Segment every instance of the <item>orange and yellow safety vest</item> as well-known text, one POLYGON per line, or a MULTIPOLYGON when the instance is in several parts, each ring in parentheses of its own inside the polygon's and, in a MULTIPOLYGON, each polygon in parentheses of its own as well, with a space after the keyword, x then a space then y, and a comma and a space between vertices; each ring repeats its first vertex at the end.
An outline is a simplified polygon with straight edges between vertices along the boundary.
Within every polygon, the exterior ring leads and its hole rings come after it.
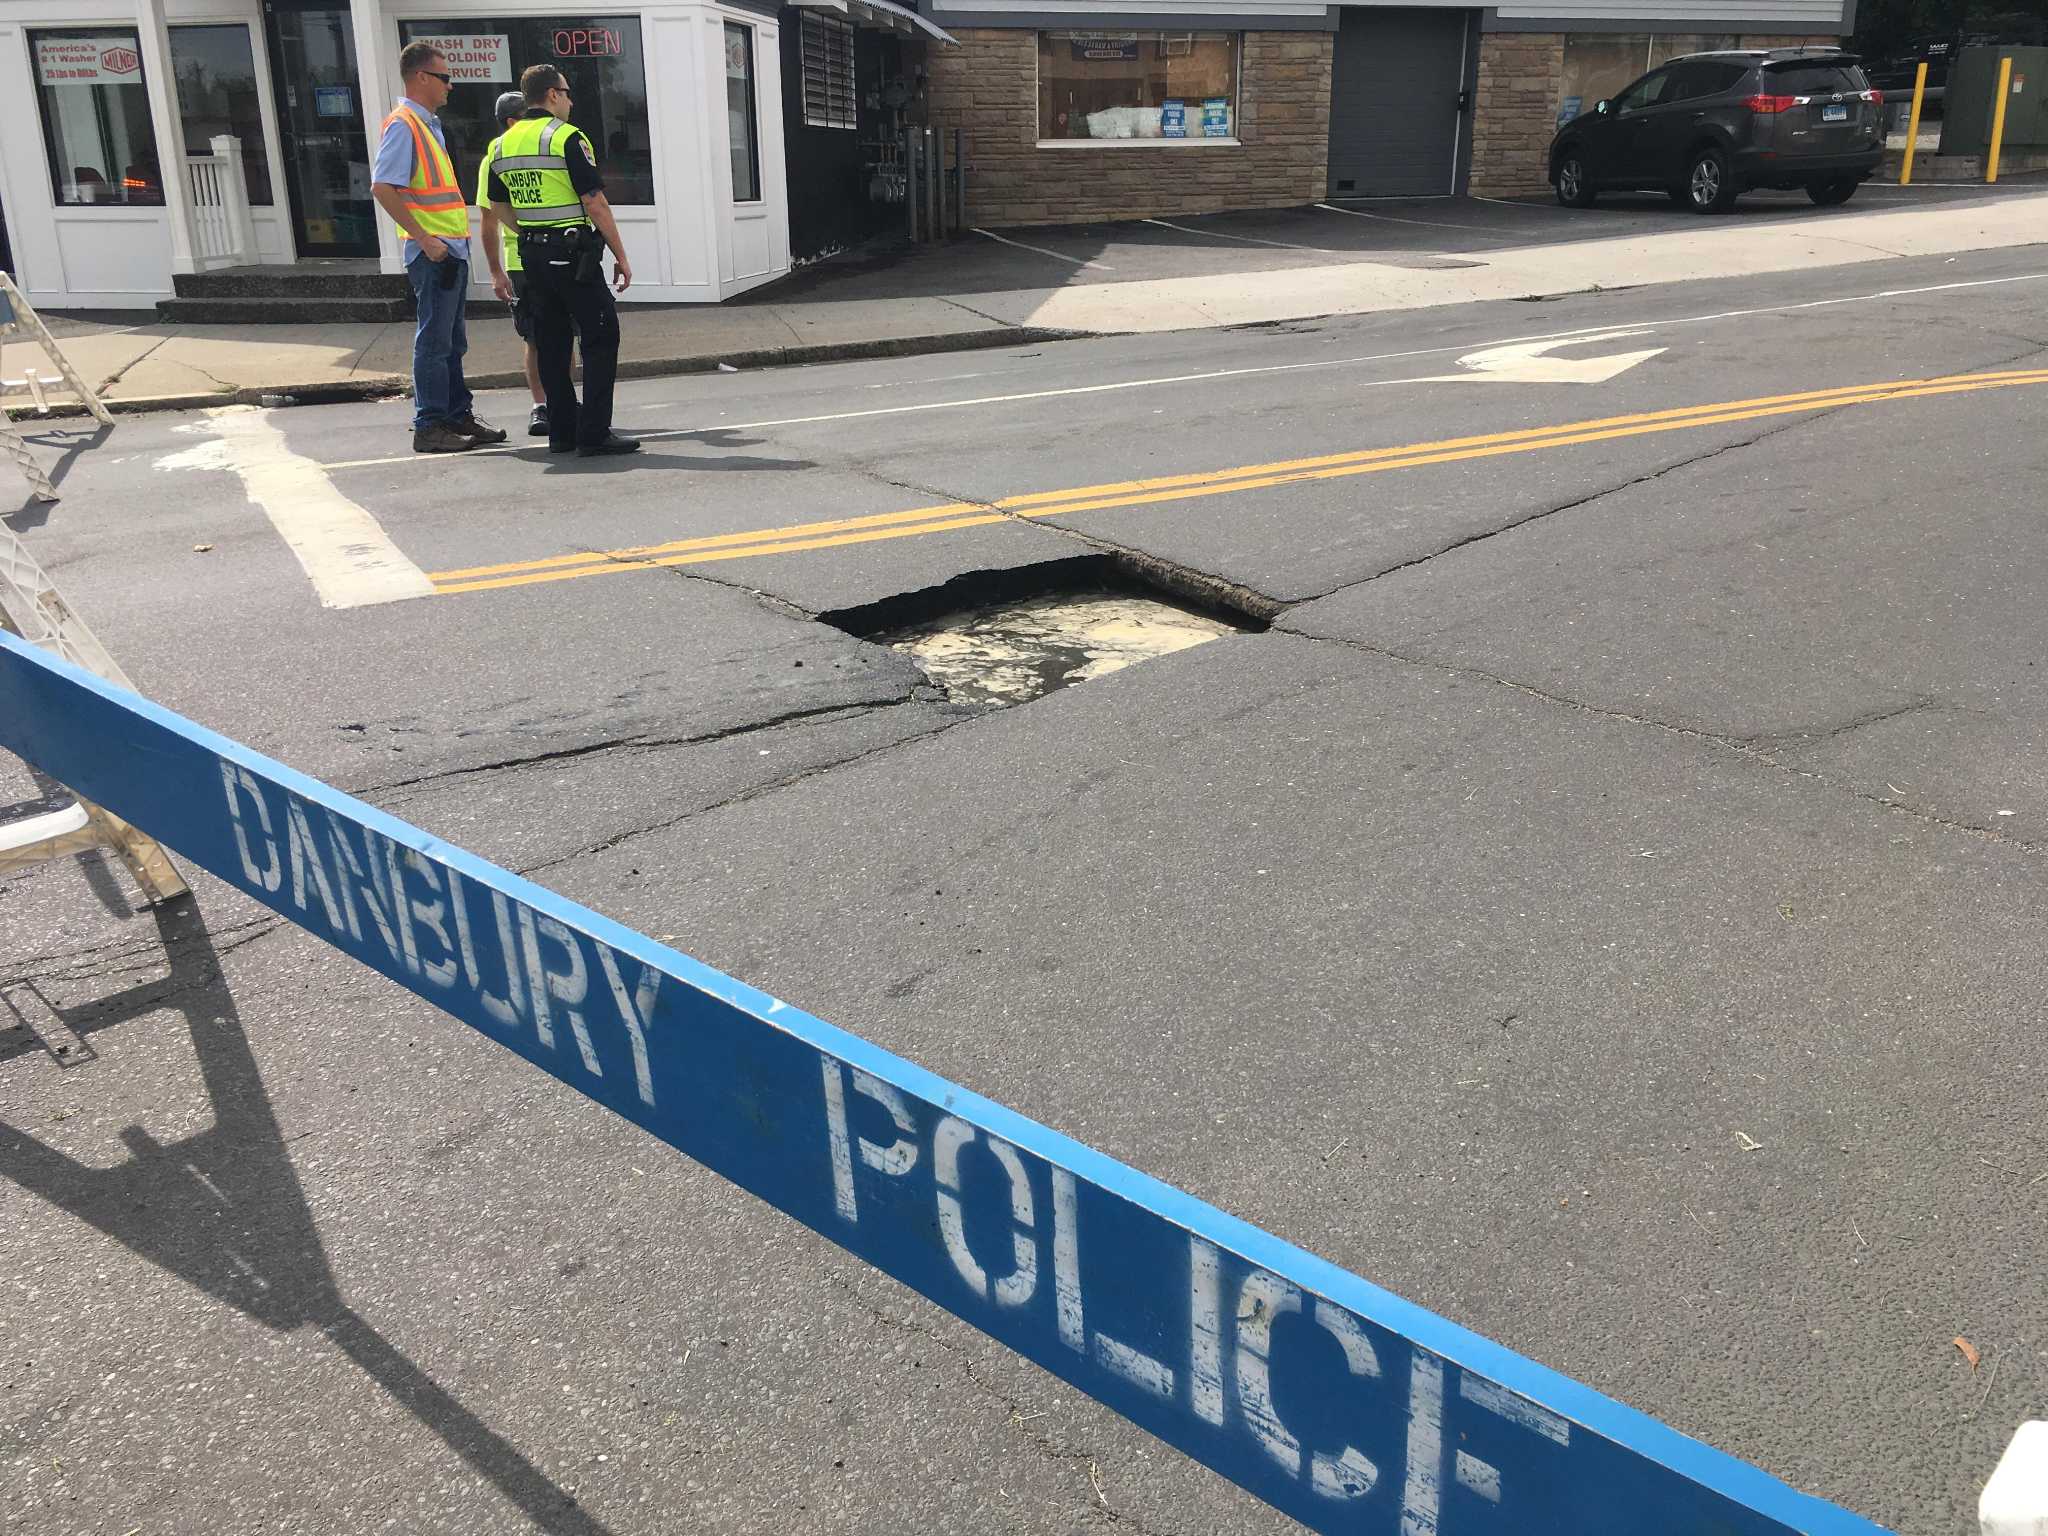
POLYGON ((446 239, 467 237, 469 230, 467 199, 457 183, 453 163, 438 139, 413 112, 401 105, 386 118, 382 126, 386 132, 393 123, 403 120, 414 139, 413 171, 404 203, 421 231, 446 239))

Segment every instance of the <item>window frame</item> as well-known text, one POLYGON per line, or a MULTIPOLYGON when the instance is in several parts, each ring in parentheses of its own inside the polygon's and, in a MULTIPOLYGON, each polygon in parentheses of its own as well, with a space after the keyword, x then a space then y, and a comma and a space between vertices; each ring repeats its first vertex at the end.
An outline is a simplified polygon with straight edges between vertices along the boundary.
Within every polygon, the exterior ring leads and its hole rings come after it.
POLYGON ((168 204, 168 175, 183 173, 182 140, 176 152, 175 165, 166 168, 161 147, 156 144, 156 120, 147 96, 147 58, 142 52, 139 26, 115 20, 111 21, 25 25, 21 33, 42 145, 44 172, 53 210, 69 215, 81 212, 128 212, 138 209, 162 209, 168 204), (58 144, 53 135, 53 103, 47 93, 53 88, 41 78, 37 49, 38 39, 48 36, 103 36, 114 33, 127 40, 138 57, 136 85, 142 89, 150 150, 158 167, 158 196, 153 200, 133 201, 125 195, 125 170, 119 181, 110 172, 101 172, 102 185, 123 190, 123 197, 84 202, 66 194, 67 184, 75 191, 78 182, 61 178, 58 144))
MULTIPOLYGON (((167 40, 171 43, 172 63, 171 97, 182 135, 185 113, 177 92, 175 35, 179 30, 243 28, 248 39, 256 99, 256 126, 255 153, 264 168, 267 196, 260 202, 251 194, 250 207, 274 210, 286 200, 281 194, 281 168, 272 161, 270 125, 275 119, 275 109, 269 88, 267 39, 258 34, 258 23, 242 19, 196 19, 167 22, 167 40)), ((247 181, 251 150, 248 141, 243 142, 244 176, 247 181)))
POLYGON ((1661 95, 1656 99, 1632 106, 1624 105, 1625 99, 1630 93, 1648 85, 1651 81, 1661 76, 1665 78, 1668 87, 1675 82, 1672 64, 1664 64, 1647 71, 1622 89, 1613 100, 1613 111, 1616 118, 1635 113, 1645 112, 1670 103, 1674 98, 1661 95))
POLYGON ((1033 28, 1034 76, 1033 80, 1034 146, 1037 150, 1080 151, 1223 149, 1244 147, 1246 142, 1241 135, 1246 30, 1228 27, 1091 29, 1082 25, 1033 28), (1194 32, 1222 32, 1234 38, 1234 74, 1231 86, 1232 134, 1225 136, 1192 135, 1176 138, 1099 139, 1090 137, 1048 138, 1039 135, 1038 102, 1043 86, 1044 38, 1048 33, 1105 30, 1134 33, 1142 43, 1194 32))
POLYGON ((822 15, 808 8, 799 13, 798 39, 800 108, 804 128, 828 131, 857 131, 860 99, 854 26, 838 17, 822 15), (822 111, 814 115, 811 103, 812 72, 808 36, 814 29, 825 36, 843 40, 845 65, 845 110, 843 119, 833 114, 834 104, 829 98, 834 81, 829 73, 823 80, 824 93, 828 98, 822 111))
MULTIPOLYGON (((399 47, 419 36, 474 34, 530 26, 537 35, 615 23, 630 24, 639 66, 637 96, 648 164, 644 170, 630 170, 615 160, 602 120, 593 128, 572 111, 571 122, 585 131, 606 181, 606 195, 615 212, 650 210, 661 206, 661 146, 657 129, 648 13, 623 2, 608 10, 600 2, 578 10, 540 14, 522 9, 518 0, 502 0, 490 10, 452 10, 464 0, 407 0, 400 6, 386 0, 386 20, 395 26, 399 47)), ((459 184, 471 191, 483 151, 501 130, 484 115, 454 113, 458 141, 449 145, 459 184)), ((485 85, 491 96, 516 89, 519 74, 532 63, 551 63, 562 69, 575 96, 577 68, 591 59, 538 53, 530 59, 516 47, 511 53, 512 82, 456 81, 458 87, 485 85)), ((441 115, 446 133, 452 115, 445 107, 441 115)))
POLYGON ((721 51, 722 76, 726 85, 726 115, 728 126, 729 188, 735 207, 756 207, 766 202, 762 172, 760 103, 759 98, 759 28, 754 24, 722 16, 721 40, 724 46, 721 51), (744 77, 748 126, 747 147, 752 194, 742 198, 736 178, 731 178, 731 171, 736 168, 737 146, 730 142, 731 87, 734 79, 722 68, 729 55, 731 35, 737 32, 746 38, 746 73, 744 77))

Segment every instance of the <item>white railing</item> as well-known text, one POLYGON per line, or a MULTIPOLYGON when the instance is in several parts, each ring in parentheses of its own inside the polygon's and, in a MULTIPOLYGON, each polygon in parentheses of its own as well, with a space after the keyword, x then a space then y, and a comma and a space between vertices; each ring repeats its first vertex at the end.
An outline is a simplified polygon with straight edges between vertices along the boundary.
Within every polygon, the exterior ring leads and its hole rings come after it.
POLYGON ((210 155, 185 157, 185 173, 192 220, 195 265, 200 271, 254 262, 256 254, 255 236, 239 139, 224 134, 210 139, 210 155))

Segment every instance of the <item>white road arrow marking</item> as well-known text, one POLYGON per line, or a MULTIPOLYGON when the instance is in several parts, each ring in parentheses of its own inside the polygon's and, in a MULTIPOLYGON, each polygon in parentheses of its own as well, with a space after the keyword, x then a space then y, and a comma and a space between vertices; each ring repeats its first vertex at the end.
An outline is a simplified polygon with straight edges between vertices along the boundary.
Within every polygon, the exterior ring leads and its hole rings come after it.
POLYGON ((1525 341, 1489 348, 1459 356, 1457 362, 1462 372, 1415 381, 1420 382, 1480 381, 1497 382, 1599 384, 1669 349, 1663 347, 1584 358, 1562 358, 1549 355, 1555 348, 1590 344, 1650 334, 1644 329, 1612 331, 1559 339, 1525 341))

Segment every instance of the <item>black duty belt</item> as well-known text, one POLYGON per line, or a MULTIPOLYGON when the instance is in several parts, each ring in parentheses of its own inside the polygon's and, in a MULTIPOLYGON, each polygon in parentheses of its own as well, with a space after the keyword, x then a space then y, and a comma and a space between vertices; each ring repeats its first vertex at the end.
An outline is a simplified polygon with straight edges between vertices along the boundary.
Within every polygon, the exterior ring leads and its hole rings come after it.
POLYGON ((594 226, 587 224, 568 226, 552 226, 540 228, 520 228, 518 237, 521 242, 544 246, 558 246, 569 248, 579 245, 592 234, 594 226))

